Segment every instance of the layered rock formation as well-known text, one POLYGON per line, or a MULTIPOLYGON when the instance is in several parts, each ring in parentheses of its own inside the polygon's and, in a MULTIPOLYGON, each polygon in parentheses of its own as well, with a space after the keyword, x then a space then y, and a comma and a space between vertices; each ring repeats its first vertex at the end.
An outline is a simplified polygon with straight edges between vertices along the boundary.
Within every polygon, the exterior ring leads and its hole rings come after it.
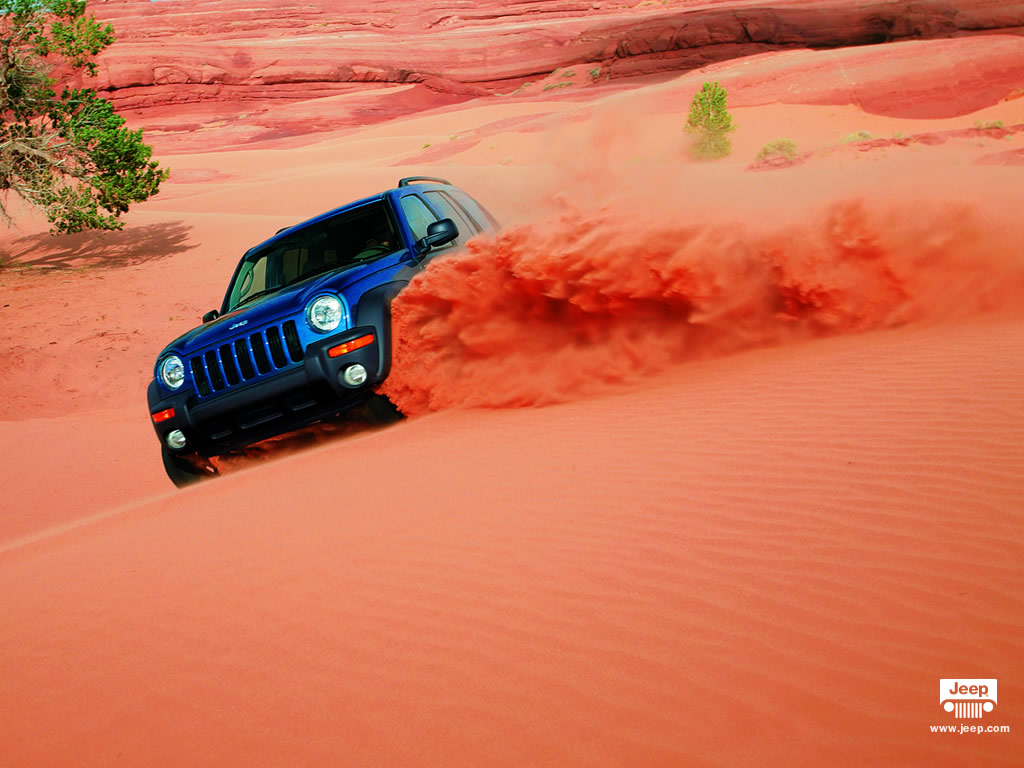
POLYGON ((849 2, 838 0, 777 0, 770 4, 680 0, 646 1, 635 5, 577 0, 511 0, 423 2, 408 0, 313 0, 304 4, 282 0, 255 7, 241 0, 120 0, 89 4, 93 14, 114 24, 118 41, 100 57, 100 75, 90 83, 123 108, 142 108, 208 100, 306 99, 356 90, 383 83, 419 83, 450 100, 513 90, 525 82, 569 66, 584 65, 600 79, 684 70, 755 53, 796 48, 833 48, 904 40, 1024 31, 1024 3, 996 0, 957 4, 944 0, 849 2))

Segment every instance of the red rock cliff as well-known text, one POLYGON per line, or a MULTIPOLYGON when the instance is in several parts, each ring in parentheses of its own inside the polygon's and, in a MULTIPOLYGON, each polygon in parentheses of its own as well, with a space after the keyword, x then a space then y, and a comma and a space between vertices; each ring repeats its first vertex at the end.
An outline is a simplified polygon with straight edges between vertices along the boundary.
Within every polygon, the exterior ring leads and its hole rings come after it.
POLYGON ((779 0, 771 4, 677 0, 625 4, 576 0, 491 0, 487 2, 421 2, 417 0, 315 0, 301 4, 282 0, 255 7, 241 0, 123 0, 89 4, 94 15, 115 25, 118 41, 100 57, 100 74, 92 84, 120 106, 136 108, 213 99, 304 99, 353 89, 364 83, 422 83, 437 91, 463 96, 506 90, 556 69, 581 64, 600 69, 601 76, 619 77, 693 68, 752 53, 791 48, 831 48, 909 39, 1024 32, 1024 3, 995 0, 956 4, 942 0, 853 2, 837 0, 779 0))

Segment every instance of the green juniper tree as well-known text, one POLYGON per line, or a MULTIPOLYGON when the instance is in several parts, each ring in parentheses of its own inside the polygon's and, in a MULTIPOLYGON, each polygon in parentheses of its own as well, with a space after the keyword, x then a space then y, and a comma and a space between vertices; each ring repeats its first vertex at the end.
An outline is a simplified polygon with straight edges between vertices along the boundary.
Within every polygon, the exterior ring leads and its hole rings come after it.
POLYGON ((58 95, 51 73, 60 64, 63 74, 97 71, 91 59, 113 41, 113 27, 97 23, 93 16, 85 16, 85 0, 0 0, 0 216, 9 221, 5 203, 12 192, 43 211, 52 225, 52 232, 77 232, 89 229, 121 229, 119 218, 133 204, 155 194, 168 172, 150 159, 152 149, 142 141, 142 131, 129 131, 110 103, 89 89, 65 88, 58 95))
POLYGON ((726 156, 731 150, 731 144, 726 134, 735 129, 732 123, 732 117, 727 110, 727 92, 716 83, 705 82, 700 92, 696 94, 692 101, 686 127, 687 132, 697 134, 698 141, 693 153, 700 158, 714 158, 726 156))

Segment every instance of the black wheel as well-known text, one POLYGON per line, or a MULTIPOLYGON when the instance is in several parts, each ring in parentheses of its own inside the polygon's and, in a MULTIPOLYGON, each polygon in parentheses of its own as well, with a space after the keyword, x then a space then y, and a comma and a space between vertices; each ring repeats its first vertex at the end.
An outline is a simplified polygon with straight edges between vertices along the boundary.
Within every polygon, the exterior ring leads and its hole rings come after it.
POLYGON ((186 455, 176 454, 166 447, 162 445, 162 458, 164 467, 167 474, 176 487, 183 488, 205 479, 217 476, 217 471, 211 464, 196 454, 186 455))

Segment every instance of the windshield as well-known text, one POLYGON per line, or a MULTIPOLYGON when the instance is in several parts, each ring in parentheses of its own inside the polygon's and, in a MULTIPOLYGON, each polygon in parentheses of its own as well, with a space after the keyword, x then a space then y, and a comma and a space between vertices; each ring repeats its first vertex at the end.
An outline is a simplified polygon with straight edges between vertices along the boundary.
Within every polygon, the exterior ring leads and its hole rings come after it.
POLYGON ((272 293, 321 273, 342 269, 378 258, 400 248, 394 227, 384 201, 376 201, 309 226, 294 234, 252 251, 246 255, 229 292, 228 311, 260 296, 272 293))

